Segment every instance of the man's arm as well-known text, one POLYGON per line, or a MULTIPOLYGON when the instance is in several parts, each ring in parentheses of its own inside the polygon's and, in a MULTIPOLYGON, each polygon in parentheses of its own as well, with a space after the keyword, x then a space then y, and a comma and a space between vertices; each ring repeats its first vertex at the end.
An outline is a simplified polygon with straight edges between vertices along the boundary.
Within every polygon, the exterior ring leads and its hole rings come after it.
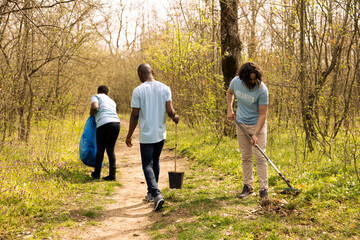
POLYGON ((130 118, 130 120, 128 132, 126 139, 126 143, 129 148, 130 146, 131 148, 132 144, 131 142, 133 133, 138 123, 139 115, 140 108, 133 108, 132 111, 130 118))
POLYGON ((92 104, 91 102, 90 115, 92 116, 98 111, 99 107, 99 103, 97 102, 93 102, 92 104))
POLYGON ((177 125, 179 121, 179 117, 175 112, 175 110, 172 105, 172 101, 167 101, 166 104, 166 111, 169 117, 170 117, 177 125))
POLYGON ((257 136, 261 130, 265 123, 267 115, 268 105, 259 105, 259 117, 257 122, 255 131, 253 135, 252 136, 252 141, 253 145, 259 144, 258 143, 258 138, 257 136))
POLYGON ((234 95, 234 91, 229 88, 228 89, 226 98, 227 102, 228 111, 227 115, 228 119, 233 120, 235 120, 235 114, 233 110, 234 95))

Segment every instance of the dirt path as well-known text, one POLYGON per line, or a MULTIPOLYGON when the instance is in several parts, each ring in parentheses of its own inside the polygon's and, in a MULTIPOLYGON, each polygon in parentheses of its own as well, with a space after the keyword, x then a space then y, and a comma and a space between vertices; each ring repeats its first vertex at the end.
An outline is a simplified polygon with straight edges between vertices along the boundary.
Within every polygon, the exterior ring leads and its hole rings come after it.
MULTIPOLYGON (((105 240, 128 239, 152 239, 146 231, 155 221, 154 215, 158 215, 162 213, 153 211, 153 203, 146 203, 144 200, 147 190, 146 184, 141 165, 140 148, 138 140, 138 128, 134 131, 133 142, 133 147, 128 148, 124 142, 125 137, 124 133, 120 135, 116 146, 117 168, 117 181, 123 185, 116 189, 114 193, 110 198, 114 203, 106 206, 101 216, 94 220, 99 223, 95 226, 86 226, 86 228, 79 228, 73 232, 65 234, 72 234, 64 238, 69 239, 105 240)), ((174 171, 174 151, 169 151, 165 144, 160 160, 160 171, 159 188, 162 189, 169 186, 168 177, 168 171, 174 171)), ((177 171, 185 171, 186 165, 185 160, 177 160, 177 171)), ((129 121, 121 120, 121 127, 127 129, 129 121)))

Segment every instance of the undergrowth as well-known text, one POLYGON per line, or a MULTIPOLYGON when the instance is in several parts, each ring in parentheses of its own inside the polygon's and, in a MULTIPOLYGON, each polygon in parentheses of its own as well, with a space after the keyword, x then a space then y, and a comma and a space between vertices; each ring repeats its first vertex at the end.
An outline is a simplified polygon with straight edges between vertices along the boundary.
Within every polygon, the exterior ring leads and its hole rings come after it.
MULTIPOLYGON (((236 139, 220 135, 205 124, 191 128, 180 122, 178 132, 178 155, 189 158, 189 168, 185 173, 184 185, 181 190, 167 188, 162 190, 166 202, 159 218, 151 229, 154 239, 357 239, 360 234, 360 219, 358 211, 360 206, 359 181, 354 163, 359 150, 359 133, 350 139, 344 132, 332 144, 331 154, 324 152, 320 143, 314 152, 306 151, 300 130, 281 128, 269 124, 268 144, 266 152, 270 158, 295 188, 303 190, 298 196, 279 194, 287 185, 269 165, 269 186, 270 204, 261 205, 259 201, 256 166, 254 170, 254 180, 255 194, 246 199, 241 200, 236 197, 242 189, 242 175, 241 158, 236 139)), ((89 173, 93 170, 80 162, 78 152, 78 145, 85 121, 84 119, 70 119, 38 122, 28 143, 22 143, 11 137, 0 145, 0 239, 61 239, 59 229, 76 227, 79 221, 89 224, 94 224, 93 218, 98 217, 107 201, 104 197, 111 195, 118 183, 91 180, 89 173)), ((174 147, 174 123, 168 123, 168 135, 165 148, 174 147)), ((127 131, 126 126, 122 126, 121 130, 123 134, 127 131)), ((104 161, 104 171, 108 170, 104 161)))
MULTIPOLYGON (((275 171, 269 164, 269 189, 270 203, 263 205, 259 202, 258 187, 258 180, 254 163, 254 179, 255 195, 243 200, 236 198, 242 189, 242 173, 241 158, 236 139, 224 136, 217 147, 218 136, 204 125, 193 129, 180 124, 179 128, 178 145, 179 154, 189 158, 190 169, 185 172, 183 189, 167 189, 163 190, 166 201, 162 216, 156 225, 151 230, 155 239, 311 239, 357 239, 360 234, 360 216, 358 212, 360 205, 360 183, 356 174, 354 163, 342 161, 348 158, 341 138, 333 143, 331 158, 322 152, 321 145, 317 146, 317 150, 313 152, 308 152, 304 149, 303 136, 291 137, 290 129, 277 129, 273 126, 268 138, 268 143, 266 153, 286 178, 290 180, 294 188, 302 190, 298 196, 280 194, 281 190, 288 187, 275 171)), ((172 146, 174 142, 174 132, 169 130, 167 145, 172 146)), ((356 144, 360 142, 359 135, 356 139, 356 144)))
MULTIPOLYGON (((38 122, 32 133, 28 143, 18 142, 15 137, 7 139, 0 146, 0 239, 34 239, 59 238, 59 234, 56 229, 63 227, 73 227, 75 222, 94 218, 102 208, 104 201, 102 196, 111 194, 118 183, 105 182, 92 180, 89 175, 93 169, 84 165, 79 158, 78 146, 85 122, 83 118, 79 119, 57 120, 38 122)), ((104 167, 104 172, 108 168, 104 167)))

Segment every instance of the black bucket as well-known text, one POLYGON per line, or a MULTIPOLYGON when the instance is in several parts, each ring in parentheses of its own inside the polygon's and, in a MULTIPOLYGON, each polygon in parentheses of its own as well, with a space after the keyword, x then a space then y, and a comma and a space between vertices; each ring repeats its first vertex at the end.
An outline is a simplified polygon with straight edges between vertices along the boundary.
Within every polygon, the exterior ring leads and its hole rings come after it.
POLYGON ((183 184, 183 180, 184 172, 168 172, 169 178, 169 182, 170 188, 181 189, 183 184))

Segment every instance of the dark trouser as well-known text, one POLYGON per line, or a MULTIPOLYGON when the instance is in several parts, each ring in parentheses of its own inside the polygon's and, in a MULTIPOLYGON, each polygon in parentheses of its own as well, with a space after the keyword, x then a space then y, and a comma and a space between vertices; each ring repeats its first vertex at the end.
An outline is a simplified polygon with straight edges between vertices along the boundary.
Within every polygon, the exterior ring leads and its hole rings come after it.
POLYGON ((164 144, 164 140, 160 141, 160 142, 152 144, 140 144, 141 157, 142 161, 142 165, 144 173, 148 188, 148 193, 149 191, 154 198, 160 194, 160 190, 158 188, 158 184, 160 169, 159 160, 162 149, 164 144))
POLYGON ((97 148, 95 168, 95 175, 100 176, 105 150, 106 150, 109 160, 109 177, 115 177, 116 173, 116 159, 114 150, 115 148, 116 141, 118 137, 120 130, 120 122, 111 122, 97 128, 96 133, 97 148))

